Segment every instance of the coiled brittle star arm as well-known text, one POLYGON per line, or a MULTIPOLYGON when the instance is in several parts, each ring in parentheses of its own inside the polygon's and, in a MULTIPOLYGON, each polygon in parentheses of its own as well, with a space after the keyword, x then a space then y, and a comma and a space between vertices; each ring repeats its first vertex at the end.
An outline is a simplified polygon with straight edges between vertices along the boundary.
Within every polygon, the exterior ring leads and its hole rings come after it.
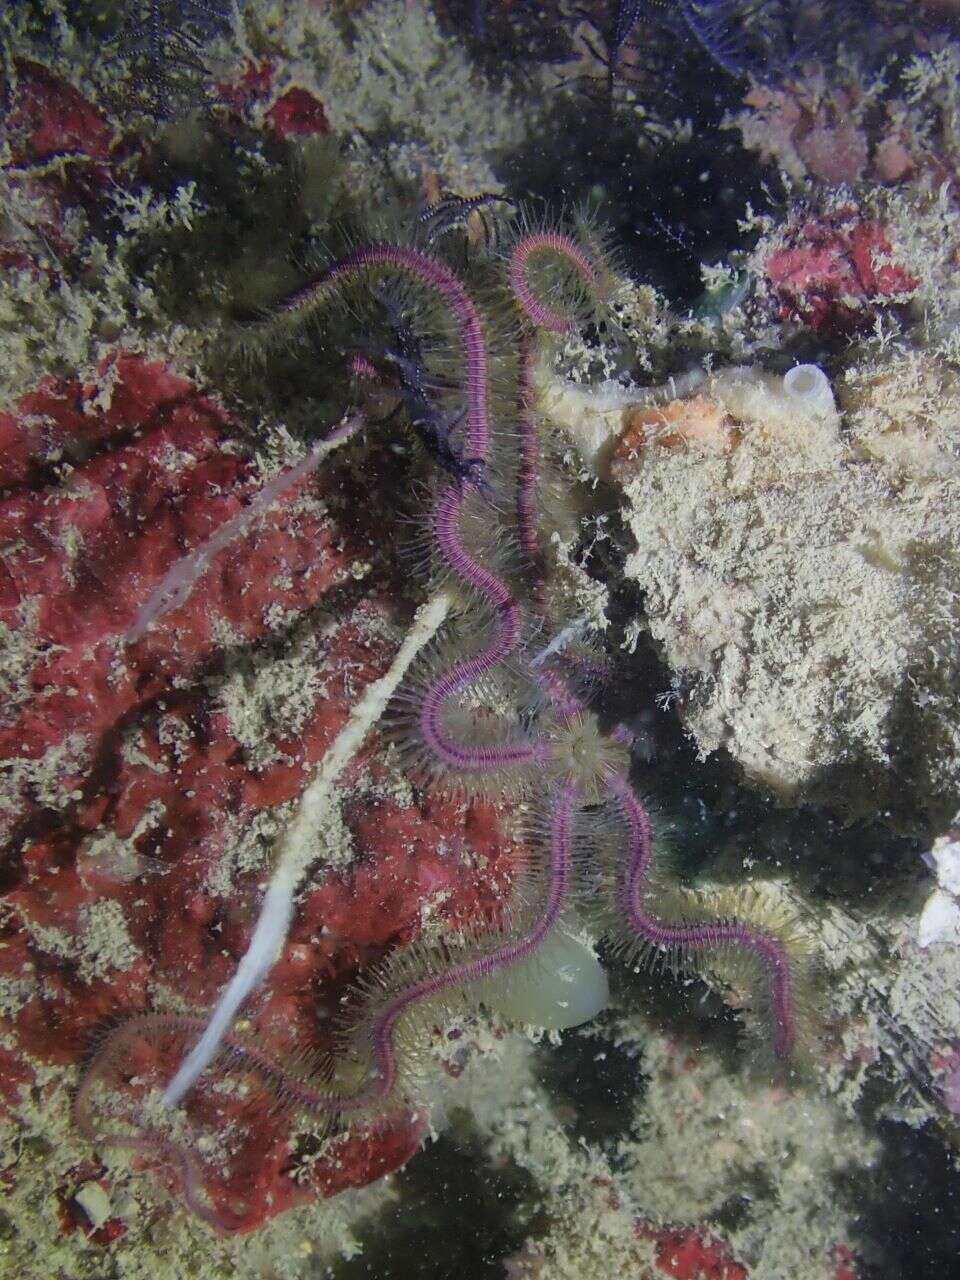
MULTIPOLYGON (((575 325, 575 309, 564 298, 565 310, 561 311, 541 297, 531 280, 531 268, 540 258, 554 259, 568 269, 585 295, 594 302, 599 301, 604 292, 598 267, 585 250, 570 236, 560 231, 540 230, 521 235, 510 254, 507 276, 516 304, 534 329, 560 335, 568 334, 575 325)), ((518 417, 520 430, 516 503, 517 532, 521 551, 535 570, 540 570, 540 550, 537 529, 539 466, 540 455, 533 374, 536 350, 532 335, 527 331, 521 334, 519 353, 520 373, 518 417)))
MULTIPOLYGON (((441 492, 431 520, 432 537, 441 560, 462 584, 488 605, 494 620, 494 632, 485 650, 439 677, 425 692, 419 716, 420 729, 425 743, 442 767, 483 773, 539 761, 547 750, 546 744, 472 748, 448 738, 442 727, 442 705, 484 677, 513 653, 520 639, 521 623, 519 606, 505 581, 483 566, 465 549, 459 528, 470 478, 447 485, 441 492)), ((429 254, 400 244, 380 243, 356 249, 280 304, 278 315, 290 317, 313 310, 355 280, 383 273, 396 273, 431 291, 445 305, 454 319, 463 361, 462 391, 467 405, 467 442, 465 454, 482 474, 490 459, 492 435, 488 399, 488 362, 483 324, 479 310, 455 272, 429 254)))
POLYGON ((589 296, 596 298, 600 292, 600 279, 594 263, 583 249, 569 236, 561 232, 545 230, 532 232, 522 237, 512 251, 508 267, 509 284, 519 307, 534 327, 557 334, 566 334, 574 326, 571 316, 555 308, 538 295, 530 280, 530 266, 537 258, 545 256, 557 258, 571 269, 589 296))
POLYGON ((446 993, 496 977, 504 971, 531 958, 557 923, 568 900, 572 875, 574 815, 579 802, 577 787, 570 777, 559 782, 553 801, 549 849, 542 903, 528 929, 519 936, 488 947, 467 959, 426 975, 390 994, 370 1021, 365 1034, 368 1041, 374 1079, 367 1088, 353 1097, 340 1099, 335 1105, 339 1111, 361 1111, 381 1102, 393 1093, 398 1079, 399 1067, 395 1039, 398 1023, 415 1006, 430 1002, 446 993))
POLYGON ((317 309, 357 278, 392 271, 409 278, 433 292, 449 310, 455 321, 464 360, 462 387, 467 402, 468 456, 486 461, 490 453, 491 433, 488 400, 488 364, 483 326, 479 311, 459 279, 445 264, 418 250, 394 243, 378 243, 358 248, 334 264, 315 280, 303 286, 279 304, 276 315, 288 318, 317 309))

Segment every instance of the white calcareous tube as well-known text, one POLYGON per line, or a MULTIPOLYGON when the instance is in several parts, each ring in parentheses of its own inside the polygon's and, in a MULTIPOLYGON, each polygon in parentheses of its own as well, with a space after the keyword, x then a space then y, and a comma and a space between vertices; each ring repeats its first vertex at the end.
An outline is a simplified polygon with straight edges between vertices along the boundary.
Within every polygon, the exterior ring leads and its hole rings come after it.
POLYGON ((294 914, 294 895, 311 863, 320 855, 323 845, 323 833, 330 806, 335 803, 336 782, 383 713, 415 657, 434 637, 452 608, 453 598, 448 590, 437 591, 417 612, 415 619, 385 676, 367 686, 335 740, 331 744, 297 803, 297 808, 278 843, 276 868, 264 897, 250 943, 234 975, 221 994, 201 1036, 163 1092, 162 1101, 168 1107, 176 1106, 217 1054, 220 1045, 242 1003, 265 979, 283 947, 294 914))
POLYGON ((824 371, 816 364, 801 364, 793 367, 783 377, 783 389, 785 394, 808 412, 821 416, 833 416, 836 412, 836 405, 830 381, 824 371))
POLYGON ((209 538, 191 552, 175 562, 138 611, 125 637, 127 644, 136 643, 156 620, 183 605, 219 553, 234 541, 246 535, 253 523, 267 512, 274 503, 314 470, 327 455, 350 439, 364 424, 363 417, 356 415, 341 424, 311 448, 300 462, 284 471, 263 486, 240 512, 220 525, 209 538))

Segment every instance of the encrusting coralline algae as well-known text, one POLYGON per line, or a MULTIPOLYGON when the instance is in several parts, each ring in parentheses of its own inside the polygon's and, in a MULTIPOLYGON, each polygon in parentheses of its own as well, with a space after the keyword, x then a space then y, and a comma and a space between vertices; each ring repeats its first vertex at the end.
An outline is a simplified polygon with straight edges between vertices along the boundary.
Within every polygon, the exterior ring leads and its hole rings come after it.
POLYGON ((0 1087, 10 1136, 0 1257, 20 1275, 85 1277, 409 1274, 608 1276, 843 1277, 872 1274, 894 1148, 941 1153, 960 1095, 960 1013, 946 996, 960 975, 955 937, 921 934, 921 909, 939 889, 921 857, 960 810, 956 703, 957 231, 949 38, 916 45, 892 23, 885 86, 867 48, 820 68, 770 67, 738 82, 694 49, 730 104, 710 137, 753 148, 787 174, 763 213, 740 201, 741 237, 703 268, 704 294, 692 305, 646 284, 642 259, 607 254, 602 202, 620 179, 604 169, 605 131, 632 130, 638 167, 661 145, 695 148, 702 123, 672 118, 643 58, 625 42, 612 80, 594 58, 610 6, 544 4, 544 19, 579 48, 577 71, 491 59, 502 31, 536 54, 536 39, 510 5, 436 3, 248 4, 205 48, 199 110, 161 122, 121 56, 96 57, 112 20, 95 6, 35 1, 2 16, 4 131, 0 201, 3 783, 0 1087), (339 1126, 292 1095, 376 1096, 384 1056, 327 1059, 346 1009, 389 1045, 390 1002, 477 961, 496 971, 519 938, 536 939, 544 850, 577 880, 549 961, 570 989, 524 970, 510 989, 460 987, 398 1046, 406 1105, 339 1126), (496 448, 465 444, 455 312, 372 274, 312 331, 294 325, 304 284, 373 243, 444 264, 478 306, 496 448), (563 160, 568 106, 597 124, 595 185, 568 195, 601 206, 582 220, 530 201, 523 163, 534 148, 563 160), (164 1107, 162 1096, 248 953, 259 968, 214 1069, 164 1107), (278 856, 321 778, 297 879, 263 949, 249 947, 278 856), (447 644, 383 718, 376 689, 400 670, 428 600, 447 644), (530 744, 540 775, 445 792, 424 776, 461 750, 455 782, 530 744), (445 693, 470 633, 503 649, 499 685, 445 693), (442 609, 404 550, 411 539, 455 562, 442 609), (746 1049, 727 1008, 745 1008, 789 1069, 778 1079, 746 1049), (706 978, 643 970, 640 958, 697 959, 706 978), (654 802, 656 876, 648 876, 640 793, 654 802), (318 456, 348 406, 364 414, 335 454, 318 456), (443 525, 437 487, 466 496, 461 523, 443 525), (445 1178, 440 1231, 417 1233, 445 1178), (414 251, 435 205, 450 226, 414 251), (612 804, 599 826, 574 800, 612 804), (622 914, 649 933, 630 951, 622 914), (488 576, 478 589, 455 538, 488 576), (619 868, 633 847, 635 900, 619 868), (668 827, 676 865, 659 863, 668 827), (584 1007, 558 1015, 575 987, 584 1007), (429 744, 410 749, 411 719, 429 744), (615 783, 632 742, 632 775, 615 783))

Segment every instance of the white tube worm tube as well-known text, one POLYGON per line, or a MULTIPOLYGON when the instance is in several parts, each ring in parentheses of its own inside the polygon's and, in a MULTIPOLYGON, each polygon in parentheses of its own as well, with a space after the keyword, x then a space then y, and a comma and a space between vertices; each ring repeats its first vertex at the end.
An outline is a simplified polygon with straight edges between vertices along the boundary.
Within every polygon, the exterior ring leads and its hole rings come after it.
POLYGON ((206 572, 215 556, 233 541, 245 534, 250 525, 287 491, 304 478, 330 453, 348 440, 364 423, 363 417, 355 416, 343 423, 310 449, 301 461, 264 484, 244 509, 220 525, 206 541, 173 564, 138 611, 125 636, 127 644, 136 643, 158 618, 181 606, 189 596, 200 577, 206 572))
POLYGON ((295 812, 278 843, 275 868, 248 948, 214 1008, 203 1033, 165 1089, 161 1099, 168 1107, 175 1107, 213 1059, 221 1041, 246 997, 259 986, 277 959, 293 918, 294 896, 301 879, 321 849, 325 817, 333 800, 335 783, 385 709, 415 657, 435 635, 452 607, 453 595, 447 590, 436 592, 419 610, 387 673, 365 689, 347 721, 319 763, 310 782, 301 795, 295 812))

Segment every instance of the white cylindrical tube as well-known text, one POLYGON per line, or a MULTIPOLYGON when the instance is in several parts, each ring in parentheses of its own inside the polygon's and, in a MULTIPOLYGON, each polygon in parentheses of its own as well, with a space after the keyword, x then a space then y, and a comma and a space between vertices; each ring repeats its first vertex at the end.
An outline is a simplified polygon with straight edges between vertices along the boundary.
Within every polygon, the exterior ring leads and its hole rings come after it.
POLYGON ((783 382, 784 393, 807 411, 821 416, 832 415, 837 411, 830 380, 821 368, 815 364, 801 364, 793 367, 784 375, 783 382))

